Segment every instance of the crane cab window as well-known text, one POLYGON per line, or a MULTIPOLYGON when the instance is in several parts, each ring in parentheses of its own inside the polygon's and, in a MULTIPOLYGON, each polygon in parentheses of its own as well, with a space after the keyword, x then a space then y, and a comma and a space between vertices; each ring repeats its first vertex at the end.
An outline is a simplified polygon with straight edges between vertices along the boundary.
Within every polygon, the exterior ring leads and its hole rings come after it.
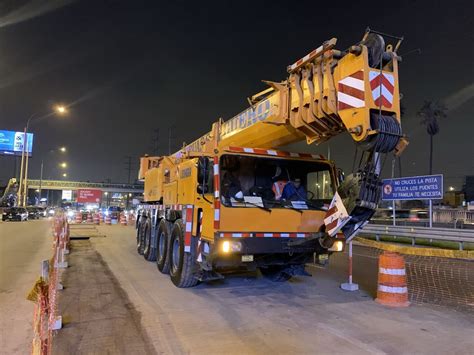
POLYGON ((335 185, 330 165, 323 162, 302 160, 232 155, 223 155, 220 162, 221 194, 221 201, 224 206, 231 207, 295 208, 300 209, 319 209, 333 198, 335 185))

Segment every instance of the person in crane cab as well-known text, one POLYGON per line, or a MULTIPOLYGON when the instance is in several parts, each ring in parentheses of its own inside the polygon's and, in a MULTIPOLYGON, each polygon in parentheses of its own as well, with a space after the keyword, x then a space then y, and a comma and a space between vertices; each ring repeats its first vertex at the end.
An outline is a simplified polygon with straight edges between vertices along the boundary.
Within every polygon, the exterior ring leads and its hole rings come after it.
POLYGON ((238 178, 230 171, 225 171, 222 181, 222 195, 226 200, 223 202, 229 202, 231 198, 239 201, 243 200, 243 194, 240 182, 238 178))
POLYGON ((282 171, 279 165, 276 168, 275 174, 272 178, 273 183, 272 185, 272 189, 274 196, 275 200, 281 200, 283 191, 285 186, 288 182, 288 181, 283 179, 282 175, 282 171))
POLYGON ((307 199, 307 195, 305 187, 302 185, 301 180, 300 178, 295 178, 294 180, 287 183, 284 187, 281 197, 282 200, 305 200, 307 199))

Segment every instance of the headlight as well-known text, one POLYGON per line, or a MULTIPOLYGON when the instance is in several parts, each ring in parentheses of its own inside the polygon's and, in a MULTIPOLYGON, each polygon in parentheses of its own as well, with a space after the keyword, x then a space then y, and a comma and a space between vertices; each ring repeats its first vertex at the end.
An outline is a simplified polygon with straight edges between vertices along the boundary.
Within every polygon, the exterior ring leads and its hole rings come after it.
POLYGON ((69 217, 73 217, 74 216, 74 212, 71 210, 70 209, 67 213, 68 218, 69 217))
POLYGON ((238 252, 240 252, 242 247, 240 242, 236 241, 227 241, 227 240, 222 242, 222 246, 221 248, 223 253, 238 252))
POLYGON ((343 251, 344 247, 344 245, 343 241, 342 241, 338 240, 340 241, 335 241, 331 248, 328 249, 328 250, 336 252, 340 252, 343 251))

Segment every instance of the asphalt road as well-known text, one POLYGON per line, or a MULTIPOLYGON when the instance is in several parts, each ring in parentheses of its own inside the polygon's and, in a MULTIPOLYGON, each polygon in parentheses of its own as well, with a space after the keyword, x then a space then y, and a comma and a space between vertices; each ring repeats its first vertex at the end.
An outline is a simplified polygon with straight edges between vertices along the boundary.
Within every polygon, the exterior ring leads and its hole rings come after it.
POLYGON ((25 354, 31 352, 31 342, 33 338, 32 322, 33 318, 33 303, 26 300, 26 296, 39 276, 40 270, 40 261, 51 258, 52 242, 49 220, 35 220, 24 222, 0 222, 0 354, 25 354))
MULTIPOLYGON (((288 353, 357 354, 375 353, 380 354, 422 353, 441 354, 447 353, 468 354, 474 347, 474 321, 471 315, 435 306, 417 305, 402 309, 389 309, 375 303, 371 295, 374 283, 373 266, 369 263, 376 263, 376 258, 366 254, 358 272, 360 277, 368 279, 367 286, 361 285, 366 291, 348 293, 341 290, 338 285, 345 279, 345 263, 341 259, 328 269, 311 268, 314 277, 299 277, 285 283, 273 283, 256 274, 229 275, 224 281, 203 284, 191 289, 178 289, 169 281, 169 276, 160 274, 154 263, 149 263, 136 253, 134 233, 132 227, 112 226, 101 226, 99 230, 108 236, 104 238, 91 238, 91 244, 110 271, 111 276, 124 292, 127 301, 139 315, 140 327, 156 352, 168 354, 196 353, 217 354, 225 353, 246 354, 288 353)), ((101 340, 89 331, 87 341, 98 345, 101 340)), ((71 319, 70 326, 74 326, 75 319, 71 319)))

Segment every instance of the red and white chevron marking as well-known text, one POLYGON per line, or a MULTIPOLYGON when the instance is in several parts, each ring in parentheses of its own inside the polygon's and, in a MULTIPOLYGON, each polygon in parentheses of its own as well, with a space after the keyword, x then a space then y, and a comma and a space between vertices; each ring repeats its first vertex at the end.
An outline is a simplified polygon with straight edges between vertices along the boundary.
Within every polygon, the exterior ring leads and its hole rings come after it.
POLYGON ((324 219, 324 223, 326 227, 326 232, 331 236, 335 236, 346 223, 350 220, 350 216, 349 216, 345 207, 338 193, 336 192, 332 200, 328 210, 324 219))
POLYGON ((254 237, 261 238, 268 238, 266 237, 273 238, 303 238, 307 237, 311 234, 309 233, 246 233, 226 232, 222 232, 224 233, 219 233, 220 238, 250 238, 254 237))
POLYGON ((215 156, 213 161, 214 185, 215 192, 214 193, 214 227, 215 229, 219 229, 220 225, 220 204, 221 206, 220 197, 220 186, 219 165, 219 161, 217 156, 215 156))
POLYGON ((347 76, 338 82, 338 91, 337 95, 338 101, 338 109, 340 110, 352 108, 359 108, 365 106, 365 95, 364 78, 364 74, 363 70, 360 70, 348 76, 347 76))
POLYGON ((233 152, 245 153, 263 155, 283 157, 307 158, 314 159, 325 159, 323 155, 318 154, 300 153, 295 153, 283 151, 268 149, 257 148, 235 147, 228 147, 226 150, 233 152))
POLYGON ((393 103, 393 97, 395 86, 394 88, 395 80, 393 74, 377 71, 369 71, 369 80, 373 98, 375 105, 384 107, 391 108, 393 103))
POLYGON ((190 252, 191 250, 192 227, 193 223, 193 205, 185 205, 185 207, 183 210, 183 223, 185 227, 184 240, 184 251, 186 252, 190 252))
POLYGON ((289 65, 287 69, 290 71, 292 71, 303 64, 309 61, 315 57, 320 53, 321 53, 324 48, 322 44, 321 46, 315 49, 302 58, 301 58, 293 64, 289 65))

